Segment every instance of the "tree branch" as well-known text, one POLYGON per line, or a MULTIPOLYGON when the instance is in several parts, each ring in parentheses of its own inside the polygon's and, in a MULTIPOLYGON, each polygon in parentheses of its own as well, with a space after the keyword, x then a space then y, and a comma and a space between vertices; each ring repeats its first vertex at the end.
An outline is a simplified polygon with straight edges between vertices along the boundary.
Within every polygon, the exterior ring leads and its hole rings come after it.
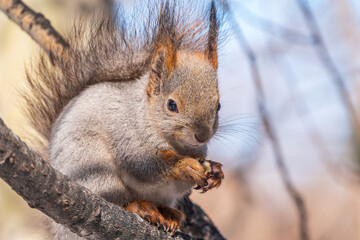
POLYGON ((184 232, 192 236, 193 237, 202 239, 207 240, 223 240, 225 239, 213 224, 209 217, 208 217, 200 207, 190 201, 187 196, 181 203, 179 207, 184 213, 186 217, 186 222, 182 230, 184 232))
POLYGON ((332 77, 333 82, 339 92, 340 97, 343 103, 347 109, 353 126, 356 139, 358 144, 360 144, 360 122, 355 108, 353 103, 352 103, 350 95, 344 83, 344 80, 338 68, 333 60, 330 55, 330 53, 322 37, 320 29, 314 16, 307 0, 297 0, 297 3, 304 17, 304 19, 314 39, 316 52, 320 60, 326 69, 332 77))
POLYGON ((293 201, 297 210, 299 221, 299 231, 301 240, 310 240, 309 234, 307 216, 307 212, 305 206, 304 199, 295 187, 290 177, 289 171, 285 163, 280 143, 274 126, 271 120, 271 118, 266 106, 265 95, 260 75, 259 67, 255 53, 248 42, 240 27, 235 21, 229 5, 226 0, 225 0, 226 6, 230 16, 230 22, 235 32, 238 41, 249 61, 251 72, 255 86, 257 97, 257 104, 262 120, 266 132, 271 141, 272 148, 274 153, 277 166, 281 177, 284 183, 286 189, 293 201))
POLYGON ((303 125, 306 129, 308 134, 308 138, 311 142, 313 146, 316 146, 315 150, 316 150, 319 159, 331 177, 337 182, 342 185, 346 186, 349 184, 357 184, 359 181, 359 176, 356 174, 347 171, 339 164, 334 160, 334 156, 330 153, 325 143, 326 142, 324 138, 319 131, 319 127, 316 122, 311 111, 307 105, 305 100, 301 98, 301 95, 295 95, 295 87, 300 81, 296 75, 290 63, 285 59, 280 63, 279 57, 277 57, 275 53, 270 50, 270 54, 272 57, 275 64, 280 68, 282 73, 288 75, 284 79, 289 91, 290 99, 294 106, 299 119, 303 125))
POLYGON ((310 45, 314 44, 314 39, 301 33, 297 31, 277 23, 263 17, 257 15, 240 3, 238 3, 238 8, 236 9, 239 16, 248 24, 269 34, 276 37, 280 37, 282 39, 291 43, 303 45, 310 45))
POLYGON ((55 29, 51 26, 50 22, 41 14, 36 12, 31 9, 20 0, 0 0, 0 9, 13 21, 18 25, 32 37, 47 54, 54 56, 62 56, 63 50, 69 47, 68 43, 65 41, 61 35, 57 33, 55 29))
MULTIPOLYGON (((6 126, 0 118, 0 177, 12 187, 19 195, 23 197, 30 207, 38 209, 57 222, 65 226, 78 235, 88 239, 184 239, 194 239, 183 233, 177 233, 173 236, 151 225, 136 215, 128 212, 121 207, 108 202, 102 198, 94 194, 89 190, 71 181, 65 176, 51 167, 47 162, 29 148, 9 129, 6 126)), ((204 239, 224 239, 203 211, 197 206, 191 203, 189 199, 180 206, 187 215, 187 222, 184 228, 198 237, 204 239), (204 227, 204 229, 197 229, 200 227, 204 227)))

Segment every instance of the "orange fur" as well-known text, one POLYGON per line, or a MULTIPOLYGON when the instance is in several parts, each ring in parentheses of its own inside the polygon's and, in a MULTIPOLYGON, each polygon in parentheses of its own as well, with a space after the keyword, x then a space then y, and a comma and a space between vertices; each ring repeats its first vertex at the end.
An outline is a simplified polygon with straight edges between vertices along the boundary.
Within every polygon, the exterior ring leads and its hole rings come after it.
POLYGON ((214 45, 216 46, 212 46, 216 48, 211 50, 207 50, 205 53, 206 56, 207 54, 207 57, 210 63, 216 71, 218 67, 218 62, 217 49, 217 45, 214 45))
POLYGON ((158 205, 152 202, 139 200, 131 203, 124 208, 128 211, 139 215, 139 216, 153 224, 158 226, 162 226, 165 230, 169 230, 172 232, 179 230, 181 226, 185 219, 184 214, 178 210, 171 208, 158 205))
POLYGON ((162 44, 156 48, 150 64, 151 68, 156 70, 151 73, 147 90, 147 93, 150 97, 154 92, 157 84, 156 81, 162 81, 161 76, 162 75, 159 69, 157 68, 161 68, 161 66, 157 66, 163 62, 165 69, 165 75, 168 76, 173 72, 176 66, 177 55, 175 46, 173 44, 172 45, 170 40, 167 40, 165 44, 162 44), (155 76, 153 75, 158 75, 159 73, 159 76, 155 76), (164 55, 166 56, 161 56, 164 55))
POLYGON ((217 18, 217 14, 214 1, 212 1, 211 6, 209 24, 210 22, 209 30, 207 48, 205 51, 205 55, 206 54, 208 59, 215 70, 217 70, 218 66, 217 47, 218 49, 218 35, 219 27, 217 18))
POLYGON ((194 185, 197 184, 198 186, 202 186, 206 184, 206 178, 205 171, 202 165, 197 159, 191 158, 184 158, 176 163, 174 167, 173 167, 171 171, 170 178, 176 180, 182 180, 194 185))
POLYGON ((165 65, 168 75, 173 72, 176 66, 176 51, 175 46, 174 46, 171 44, 169 44, 165 50, 166 54, 165 65))
POLYGON ((200 186, 205 186, 207 183, 207 178, 205 170, 202 164, 205 160, 203 156, 198 155, 193 157, 184 157, 178 154, 171 150, 165 150, 163 151, 159 151, 158 154, 165 162, 171 163, 175 163, 170 172, 169 173, 168 178, 172 180, 180 180, 188 182, 188 183, 200 186))
POLYGON ((171 150, 160 150, 162 151, 158 151, 158 154, 164 161, 169 162, 175 162, 181 159, 182 157, 178 154, 171 150))

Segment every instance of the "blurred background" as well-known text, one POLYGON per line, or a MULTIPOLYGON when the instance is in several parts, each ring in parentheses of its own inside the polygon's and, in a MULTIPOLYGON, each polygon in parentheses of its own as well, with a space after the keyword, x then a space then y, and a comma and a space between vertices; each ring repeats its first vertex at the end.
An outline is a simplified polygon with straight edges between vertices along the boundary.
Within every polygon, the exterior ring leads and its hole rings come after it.
MULTIPOLYGON (((209 158, 222 163, 226 175, 221 188, 202 194, 194 192, 190 197, 205 210, 226 238, 252 240, 287 240, 291 239, 346 240, 360 239, 360 125, 358 108, 360 103, 360 0, 251 0, 219 1, 229 11, 224 28, 228 31, 219 53, 219 80, 221 98, 220 125, 219 131, 210 144, 209 158)), ((31 63, 39 50, 37 44, 0 11, 0 116, 10 128, 24 140, 29 141, 26 136, 30 129, 21 110, 21 99, 17 90, 25 84, 25 67, 31 63)), ((34 231, 32 215, 34 211, 0 179, 0 240, 31 239, 42 239, 39 231, 34 231)), ((66 32, 70 25, 70 20, 78 6, 96 4, 96 0, 91 1, 55 0, 25 0, 26 4, 36 11, 43 13, 60 33, 66 32)))

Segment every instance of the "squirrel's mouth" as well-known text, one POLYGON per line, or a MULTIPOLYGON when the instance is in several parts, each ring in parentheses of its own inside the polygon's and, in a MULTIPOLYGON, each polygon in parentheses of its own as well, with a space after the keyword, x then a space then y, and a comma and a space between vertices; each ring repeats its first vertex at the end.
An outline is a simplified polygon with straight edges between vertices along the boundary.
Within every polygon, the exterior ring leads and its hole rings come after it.
POLYGON ((195 149, 204 145, 207 144, 212 136, 212 131, 210 131, 206 137, 206 138, 202 136, 197 136, 198 132, 194 129, 189 127, 190 128, 183 128, 180 135, 181 135, 181 138, 176 139, 177 145, 182 148, 187 149, 195 149))
POLYGON ((195 149, 201 146, 202 144, 195 143, 195 142, 190 139, 182 139, 184 140, 180 141, 177 142, 178 146, 184 149, 195 149))
POLYGON ((185 147, 186 148, 194 149, 204 145, 208 142, 206 142, 200 143, 192 139, 188 140, 190 141, 184 141, 183 144, 185 147))
POLYGON ((193 147, 196 148, 200 146, 200 144, 189 144, 193 147))

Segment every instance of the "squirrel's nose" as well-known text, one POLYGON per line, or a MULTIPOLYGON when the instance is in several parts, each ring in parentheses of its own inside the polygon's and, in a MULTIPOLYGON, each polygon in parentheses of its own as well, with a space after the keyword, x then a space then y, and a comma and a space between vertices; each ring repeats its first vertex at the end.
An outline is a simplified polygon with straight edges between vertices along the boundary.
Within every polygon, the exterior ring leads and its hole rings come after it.
POLYGON ((210 133, 210 129, 207 127, 203 126, 201 127, 196 131, 195 136, 196 140, 200 142, 201 143, 203 143, 207 141, 208 140, 209 140, 210 133))

